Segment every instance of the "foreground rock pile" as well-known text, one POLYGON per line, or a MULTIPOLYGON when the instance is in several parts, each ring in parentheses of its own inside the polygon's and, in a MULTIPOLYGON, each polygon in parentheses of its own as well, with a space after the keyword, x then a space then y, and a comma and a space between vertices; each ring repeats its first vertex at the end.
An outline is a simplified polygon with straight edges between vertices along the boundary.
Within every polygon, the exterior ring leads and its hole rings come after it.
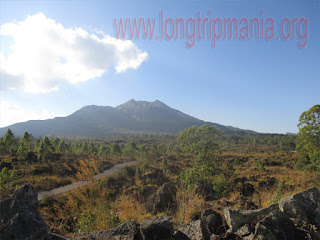
MULTIPOLYGON (((158 239, 191 240, 216 240, 220 239, 269 240, 283 240, 320 239, 320 191, 316 188, 311 188, 307 190, 281 199, 278 204, 272 205, 266 208, 253 210, 237 210, 225 209, 222 216, 218 213, 210 209, 194 214, 189 223, 174 227, 171 217, 165 216, 161 217, 157 216, 139 223, 132 221, 124 223, 113 229, 109 230, 81 235, 80 239, 87 240, 154 240, 158 239)), ((37 209, 38 204, 37 195, 30 185, 27 185, 17 190, 14 195, 0 202, 1 208, 0 239, 69 239, 62 236, 58 236, 48 232, 48 228, 37 209)), ((168 207, 163 201, 162 196, 166 196, 167 192, 172 193, 173 189, 170 186, 166 185, 152 197, 158 201, 161 207, 168 207)), ((155 204, 149 207, 154 210, 155 204)), ((170 202, 173 200, 169 198, 170 202)))

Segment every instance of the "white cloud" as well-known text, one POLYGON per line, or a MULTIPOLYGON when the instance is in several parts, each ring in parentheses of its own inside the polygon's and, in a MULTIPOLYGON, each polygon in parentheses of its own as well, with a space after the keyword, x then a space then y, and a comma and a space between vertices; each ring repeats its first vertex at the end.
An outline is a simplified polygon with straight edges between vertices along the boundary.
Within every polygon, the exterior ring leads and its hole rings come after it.
MULTIPOLYGON (((39 120, 50 119, 58 116, 58 115, 53 112, 49 112, 48 110, 44 109, 39 112, 36 111, 31 109, 26 109, 14 104, 7 101, 0 101, 0 127, 5 127, 18 122, 24 122, 30 120, 39 120)), ((59 115, 59 116, 63 116, 64 115, 59 115)))
POLYGON ((6 23, 1 25, 0 31, 0 35, 12 37, 13 41, 10 54, 7 57, 0 53, 0 58, 1 90, 16 89, 21 88, 28 92, 38 93, 58 90, 63 81, 74 83, 82 82, 99 77, 111 67, 115 67, 115 70, 119 73, 123 72, 130 68, 136 69, 148 58, 148 54, 137 47, 132 41, 126 40, 120 40, 100 32, 99 35, 91 34, 81 28, 64 28, 60 23, 56 23, 53 19, 47 18, 42 12, 35 15, 29 16, 23 21, 15 23, 6 23))

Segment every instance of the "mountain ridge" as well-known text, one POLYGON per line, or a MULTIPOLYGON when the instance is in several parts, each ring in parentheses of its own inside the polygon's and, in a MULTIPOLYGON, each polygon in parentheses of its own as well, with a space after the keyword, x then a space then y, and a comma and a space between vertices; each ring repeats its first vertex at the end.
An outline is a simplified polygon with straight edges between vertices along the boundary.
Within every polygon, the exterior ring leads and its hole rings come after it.
POLYGON ((65 117, 57 117, 53 119, 41 120, 31 120, 26 122, 16 123, 0 129, 0 136, 3 136, 9 127, 17 136, 22 136, 25 131, 27 131, 36 137, 41 136, 78 137, 101 137, 111 135, 136 134, 170 134, 177 133, 188 127, 195 125, 200 126, 204 124, 214 125, 227 133, 240 133, 238 134, 254 133, 253 131, 236 128, 230 126, 226 126, 201 120, 170 107, 164 103, 158 100, 152 102, 142 101, 137 101, 132 99, 115 107, 91 105, 85 106, 65 117))

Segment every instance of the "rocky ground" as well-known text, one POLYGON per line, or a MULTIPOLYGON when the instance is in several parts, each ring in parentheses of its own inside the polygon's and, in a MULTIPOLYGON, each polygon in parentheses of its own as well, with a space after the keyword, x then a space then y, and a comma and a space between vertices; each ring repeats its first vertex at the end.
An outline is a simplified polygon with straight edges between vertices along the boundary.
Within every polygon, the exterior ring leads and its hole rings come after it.
MULTIPOLYGON (((224 209, 222 215, 211 209, 207 209, 201 212, 194 214, 189 223, 189 224, 174 226, 170 216, 157 216, 139 223, 132 221, 124 223, 113 229, 93 233, 81 234, 77 238, 85 240, 153 240, 160 239, 191 240, 238 239, 250 240, 257 239, 279 240, 320 239, 320 192, 316 187, 282 198, 278 203, 262 209, 250 210, 240 210, 224 209)), ((31 185, 26 185, 16 190, 11 197, 1 200, 0 205, 1 212, 0 235, 0 239, 70 239, 70 238, 59 235, 50 231, 38 210, 39 203, 37 194, 31 185)), ((151 195, 146 207, 155 212, 175 206, 172 202, 176 190, 169 183, 165 183, 157 192, 151 195)))

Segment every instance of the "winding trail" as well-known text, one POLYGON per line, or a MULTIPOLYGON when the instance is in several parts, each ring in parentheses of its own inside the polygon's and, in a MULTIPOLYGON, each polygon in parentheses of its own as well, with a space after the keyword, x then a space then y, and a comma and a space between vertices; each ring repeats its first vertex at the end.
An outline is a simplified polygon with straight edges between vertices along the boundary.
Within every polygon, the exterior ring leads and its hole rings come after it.
MULTIPOLYGON (((79 181, 77 182, 76 182, 63 186, 50 190, 46 191, 42 191, 38 193, 38 200, 40 201, 46 196, 54 196, 71 190, 86 185, 90 183, 90 181, 79 181)), ((113 166, 109 169, 104 171, 98 175, 95 175, 94 178, 98 180, 100 180, 100 176, 107 176, 131 164, 138 161, 130 161, 132 162, 127 162, 119 164, 117 164, 113 166)))

